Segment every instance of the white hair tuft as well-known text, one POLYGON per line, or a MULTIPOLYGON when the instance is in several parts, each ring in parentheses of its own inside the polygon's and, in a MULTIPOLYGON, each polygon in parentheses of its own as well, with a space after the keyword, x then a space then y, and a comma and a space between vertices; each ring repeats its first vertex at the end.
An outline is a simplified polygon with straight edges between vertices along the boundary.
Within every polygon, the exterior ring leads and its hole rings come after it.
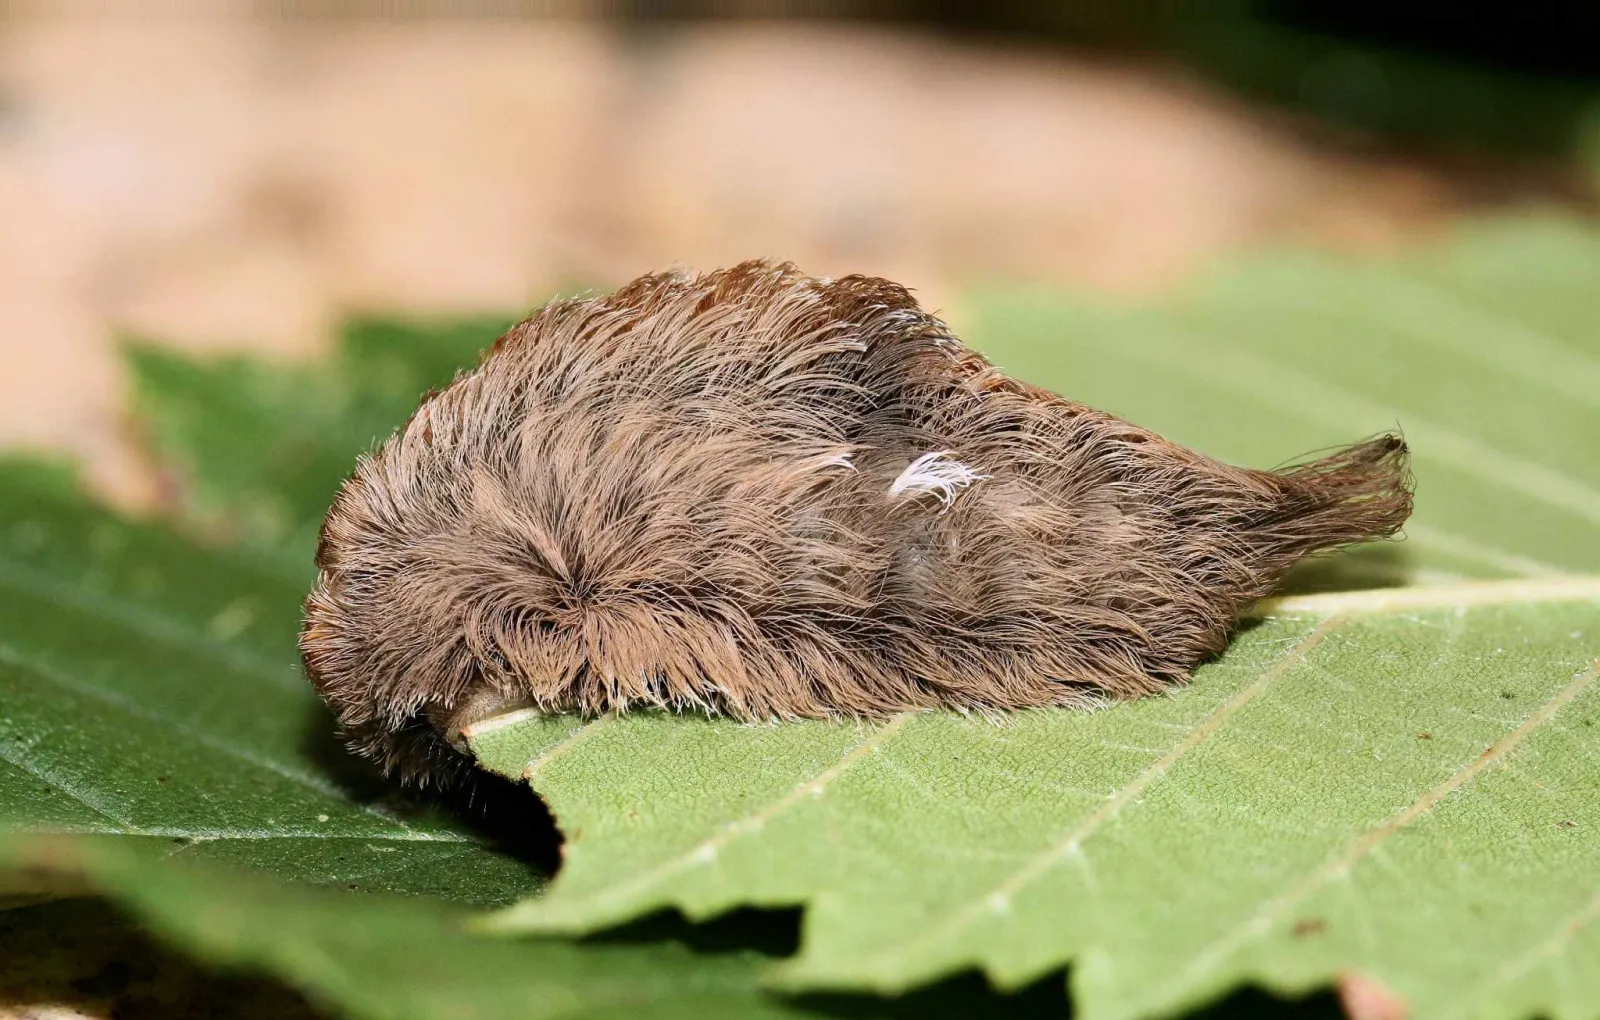
POLYGON ((935 451, 916 457, 892 483, 889 490, 891 497, 906 494, 935 493, 947 509, 952 504, 958 490, 976 481, 987 479, 992 476, 979 473, 966 464, 946 458, 949 451, 935 451))

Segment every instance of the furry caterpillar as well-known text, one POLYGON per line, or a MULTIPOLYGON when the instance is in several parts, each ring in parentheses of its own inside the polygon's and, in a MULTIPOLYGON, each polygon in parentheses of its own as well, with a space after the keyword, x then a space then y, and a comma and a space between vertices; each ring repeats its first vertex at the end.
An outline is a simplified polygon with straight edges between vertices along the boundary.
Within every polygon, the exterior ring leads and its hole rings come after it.
POLYGON ((464 724, 513 706, 590 714, 652 705, 760 719, 879 715, 927 705, 992 710, 1135 697, 1183 682, 1201 660, 1223 648, 1239 614, 1307 554, 1396 532, 1412 506, 1405 443, 1387 435, 1280 473, 1225 466, 1128 423, 1001 374, 893 283, 872 277, 808 278, 789 265, 754 261, 701 276, 650 274, 607 297, 553 302, 500 338, 479 366, 424 401, 407 424, 355 467, 325 520, 301 641, 306 671, 356 749, 409 781, 450 783, 467 762, 452 746, 464 724))

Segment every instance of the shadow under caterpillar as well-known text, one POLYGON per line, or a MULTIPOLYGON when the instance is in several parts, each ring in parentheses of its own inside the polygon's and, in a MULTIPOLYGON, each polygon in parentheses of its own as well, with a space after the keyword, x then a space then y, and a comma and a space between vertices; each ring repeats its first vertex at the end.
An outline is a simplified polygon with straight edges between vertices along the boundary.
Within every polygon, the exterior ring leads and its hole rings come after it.
POLYGON ((1133 697, 1183 682, 1200 661, 1223 648, 1239 615, 1307 554, 1395 533, 1411 510, 1406 444, 1389 434, 1279 473, 1226 466, 1126 422, 1001 374, 892 282, 870 277, 808 278, 789 265, 754 261, 704 275, 650 274, 607 297, 555 301, 500 337, 479 366, 425 399, 406 425, 361 462, 339 492, 324 525, 300 643, 307 672, 357 750, 408 781, 451 783, 469 762, 458 750, 462 726, 513 706, 591 714, 646 705, 729 714, 746 720, 879 715, 928 705, 993 710, 1133 697))

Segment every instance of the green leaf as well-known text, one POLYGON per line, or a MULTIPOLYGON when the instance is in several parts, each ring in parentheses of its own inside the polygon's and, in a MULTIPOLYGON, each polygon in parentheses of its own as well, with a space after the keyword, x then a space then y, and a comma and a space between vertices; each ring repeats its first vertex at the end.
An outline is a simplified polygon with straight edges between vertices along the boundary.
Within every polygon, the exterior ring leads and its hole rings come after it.
POLYGON ((759 954, 749 951, 707 956, 674 942, 649 945, 583 945, 549 940, 513 942, 481 939, 462 932, 460 912, 428 900, 365 896, 292 886, 251 876, 155 863, 127 847, 67 840, 0 843, 0 865, 87 886, 113 898, 165 939, 212 964, 275 973, 317 1003, 376 1020, 535 1020, 542 1018, 689 1018, 735 1016, 752 1020, 812 1015, 758 990, 756 977, 759 954))
MULTIPOLYGON (((1039 292, 997 292, 982 299, 975 342, 1015 374, 1148 425, 1221 458, 1262 467, 1399 424, 1415 449, 1419 502, 1408 540, 1314 563, 1291 579, 1294 591, 1413 585, 1382 592, 1301 595, 1277 602, 1184 692, 1096 713, 1026 712, 995 721, 928 713, 877 724, 745 725, 647 715, 589 721, 519 717, 479 729, 473 744, 487 766, 531 778, 567 832, 567 862, 548 894, 493 917, 495 927, 586 932, 671 906, 701 918, 744 904, 805 906, 804 946, 770 978, 786 988, 904 988, 976 965, 1010 988, 1067 963, 1077 1004, 1089 1018, 1169 1014, 1251 981, 1292 993, 1355 971, 1376 977, 1410 1000, 1415 1016, 1600 1016, 1600 785, 1596 657, 1600 647, 1600 345, 1600 239, 1591 228, 1533 219, 1477 226, 1433 247, 1376 263, 1284 252, 1213 275, 1160 302, 1118 307, 1039 292)), ((341 368, 327 374, 189 366, 189 382, 142 386, 162 445, 187 468, 202 520, 237 521, 270 507, 242 537, 305 577, 311 532, 347 462, 406 414, 418 391, 449 376, 449 345, 431 347, 431 367, 398 369, 388 398, 364 397, 361 364, 348 336, 341 368)), ((370 347, 410 366, 412 341, 377 331, 370 347)), ((198 599, 203 623, 223 602, 198 599)))
POLYGON ((360 456, 406 420, 427 390, 448 384, 458 370, 466 368, 511 322, 503 317, 482 316, 430 323, 404 323, 378 318, 353 319, 341 333, 334 357, 319 365, 284 367, 239 357, 199 362, 148 343, 130 342, 126 348, 137 410, 156 452, 178 470, 188 489, 184 509, 207 529, 241 540, 246 547, 266 553, 286 574, 309 587, 315 536, 334 493, 360 456))
POLYGON ((1001 365, 1227 460, 1264 466, 1398 424, 1411 442, 1418 481, 1416 511, 1400 558, 1414 580, 1600 571, 1600 544, 1592 540, 1600 513, 1600 316, 1591 296, 1600 285, 1600 240, 1592 230, 1536 220, 1479 227, 1454 242, 1395 262, 1364 266, 1295 252, 1261 260, 1209 279, 1152 308, 1107 308, 1035 293, 994 294, 982 307, 982 345, 1001 365))
POLYGON ((1594 765, 1600 694, 1588 656, 1600 639, 1600 588, 1581 599, 1269 620, 1255 627, 1184 693, 1096 713, 1028 712, 998 724, 940 714, 905 715, 878 727, 812 724, 765 727, 638 716, 587 724, 534 719, 479 732, 473 743, 483 762, 513 775, 526 771, 569 833, 564 869, 549 893, 495 919, 502 930, 587 931, 671 904, 698 918, 744 903, 807 905, 804 949, 781 977, 784 986, 898 989, 974 964, 1009 988, 1072 959, 1075 999, 1087 1016, 1153 1015, 1192 1005, 1249 979, 1286 993, 1307 990, 1350 968, 1380 976, 1427 1015, 1458 1015, 1457 995, 1477 1004, 1522 994, 1520 1007, 1579 1017, 1595 1001, 1593 944, 1565 946, 1563 932, 1596 913, 1600 810, 1594 765), (1567 1000, 1538 998, 1562 989, 1544 973, 1509 990, 1490 964, 1527 957, 1573 976, 1567 1000))
POLYGON ((1089 1019, 1169 1015, 1251 980, 1290 993, 1363 972, 1394 988, 1420 1016, 1600 1016, 1600 682, 1600 541, 1600 238, 1590 229, 1534 219, 1475 228, 1448 244, 1377 265, 1290 253, 1235 268, 1151 306, 1113 307, 1036 293, 995 294, 982 303, 978 343, 1015 374, 1123 415, 1226 459, 1263 466, 1399 424, 1414 447, 1419 499, 1408 539, 1302 576, 1302 588, 1420 582, 1434 587, 1288 598, 1273 605, 1181 693, 1097 712, 1039 711, 992 720, 926 712, 877 723, 754 725, 650 714, 587 721, 516 715, 477 727, 471 742, 483 765, 532 783, 568 834, 564 867, 549 891, 486 922, 503 931, 584 932, 670 906, 698 919, 744 904, 805 906, 803 950, 773 976, 782 987, 899 990, 975 965, 1009 988, 1069 962, 1075 1002, 1089 1019))
POLYGON ((0 465, 0 828, 90 834, 188 859, 231 863, 311 883, 444 896, 485 905, 506 902, 541 887, 542 877, 525 863, 492 849, 458 821, 407 805, 348 763, 333 737, 331 719, 300 673, 294 648, 301 588, 239 557, 201 550, 160 528, 121 521, 64 488, 50 472, 0 465))

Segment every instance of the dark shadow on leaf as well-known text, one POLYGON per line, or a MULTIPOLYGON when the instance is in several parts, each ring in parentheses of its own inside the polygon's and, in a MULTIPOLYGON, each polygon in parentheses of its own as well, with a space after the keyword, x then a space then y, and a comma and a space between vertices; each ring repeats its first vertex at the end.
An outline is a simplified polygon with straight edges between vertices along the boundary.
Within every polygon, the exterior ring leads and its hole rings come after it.
POLYGON ((359 804, 387 804, 399 795, 398 787, 386 780, 375 767, 351 753, 338 734, 337 725, 330 711, 319 700, 308 709, 300 743, 301 752, 323 777, 335 784, 347 797, 359 804))
MULTIPOLYGON (((1012 993, 997 992, 979 972, 967 972, 894 996, 847 992, 825 992, 776 996, 799 1011, 821 1017, 854 1018, 929 1018, 933 1019, 1000 1016, 1024 1018, 1061 1018, 1071 1015, 1063 972, 1057 970, 1012 993)), ((749 952, 776 959, 793 956, 799 950, 802 908, 765 909, 740 908, 702 922, 692 922, 676 909, 663 910, 627 924, 582 939, 589 944, 645 944, 666 941, 678 942, 697 953, 718 954, 749 952)))
POLYGON ((374 766, 351 753, 338 736, 336 723, 327 708, 318 702, 308 713, 300 750, 319 772, 356 804, 371 806, 399 820, 409 821, 447 816, 498 851, 521 861, 547 877, 553 876, 560 866, 563 838, 545 802, 526 786, 486 772, 472 770, 469 782, 447 792, 408 790, 385 778, 374 766))
MULTIPOLYGON (((1031 1018, 1064 1018, 1073 1015, 1065 970, 1055 970, 1010 993, 995 990, 979 972, 968 971, 895 997, 860 994, 824 993, 795 996, 787 1001, 803 1010, 822 1016, 854 1020, 896 1020, 983 1017, 1031 1018)), ((1322 991, 1298 998, 1279 997, 1252 986, 1238 990, 1199 1010, 1177 1015, 1186 1020, 1341 1020, 1345 1016, 1333 991, 1322 991)))
POLYGON ((1003 1017, 1024 1020, 1059 1020, 1072 1014, 1064 970, 1055 970, 1012 992, 1006 993, 995 990, 983 975, 974 971, 964 972, 898 996, 845 993, 814 993, 796 996, 788 1000, 796 1007, 819 1016, 855 1020, 912 1020, 937 1020, 980 1017, 1003 1017))
POLYGON ((1276 995, 1254 986, 1239 989, 1208 1005, 1182 1015, 1185 1020, 1305 1020, 1343 1020, 1345 1015, 1336 993, 1331 990, 1322 990, 1300 997, 1291 998, 1276 995))
POLYGON ((761 909, 757 908, 739 908, 702 922, 692 922, 676 909, 661 910, 629 923, 588 936, 581 941, 598 944, 641 944, 665 941, 675 941, 698 953, 717 954, 748 951, 772 958, 791 957, 799 948, 802 910, 798 908, 761 909))
MULTIPOLYGON (((1064 1018, 1073 1015, 1065 969, 1056 969, 1013 991, 999 991, 978 970, 966 971, 895 996, 853 992, 819 992, 774 996, 802 1013, 845 1020, 935 1020, 976 1017, 1039 1018, 1064 1018)), ((676 909, 662 910, 640 919, 581 939, 583 943, 636 945, 672 941, 703 954, 756 953, 773 960, 792 956, 799 951, 803 908, 762 909, 741 907, 703 922, 692 922, 676 909)), ((1334 991, 1326 990, 1295 998, 1278 996, 1254 987, 1245 987, 1183 1017, 1190 1020, 1340 1020, 1344 1015, 1334 991)))
MULTIPOLYGON (((289 1020, 314 1020, 326 1016, 278 981, 218 971, 161 946, 104 901, 78 898, 0 912, 0 1011, 44 1004, 74 1008, 86 1014, 134 1020, 201 1017, 242 1020, 269 1016, 289 1020)), ((1064 1018, 1071 1015, 1065 973, 1057 969, 1010 993, 997 992, 980 973, 968 971, 897 996, 845 993, 814 993, 773 997, 799 1014, 841 1020, 938 1020, 975 1017, 1064 1018)), ((587 941, 622 943, 678 941, 699 952, 761 951, 773 956, 792 952, 798 940, 799 910, 737 910, 705 924, 692 924, 674 912, 666 912, 587 941)), ((1336 1020, 1343 1016, 1335 994, 1324 991, 1293 1000, 1248 987, 1183 1017, 1187 1020, 1336 1020)))
MULTIPOLYGON (((1057 970, 1012 993, 997 992, 979 972, 967 972, 894 996, 847 992, 826 992, 776 996, 801 1012, 821 1017, 854 1018, 929 1018, 933 1019, 1000 1016, 1024 1018, 1061 1018, 1071 1015, 1063 972, 1057 970)), ((663 910, 627 924, 582 939, 589 944, 642 944, 673 940, 700 954, 751 952, 774 959, 793 956, 800 948, 802 908, 763 909, 739 908, 703 922, 692 922, 676 909, 663 910)))
POLYGON ((218 973, 156 943, 101 900, 68 900, 0 913, 0 1015, 53 1016, 67 1008, 83 1015, 131 1020, 190 1020, 194 1018, 310 1020, 326 1016, 282 983, 250 976, 218 973), (26 1007, 43 1007, 36 1014, 26 1007))
POLYGON ((560 868, 564 837, 544 800, 526 785, 484 771, 476 771, 467 787, 437 797, 436 803, 450 812, 476 835, 496 849, 530 865, 547 877, 553 877, 560 868))

